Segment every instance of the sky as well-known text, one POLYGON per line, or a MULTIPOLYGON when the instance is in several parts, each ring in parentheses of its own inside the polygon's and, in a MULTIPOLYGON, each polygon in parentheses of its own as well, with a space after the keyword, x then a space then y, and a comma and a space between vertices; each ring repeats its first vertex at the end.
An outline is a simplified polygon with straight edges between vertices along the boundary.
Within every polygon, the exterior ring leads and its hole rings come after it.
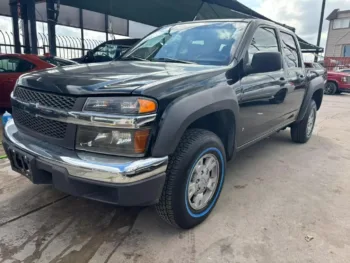
MULTIPOLYGON (((267 17, 278 22, 286 24, 296 28, 297 34, 305 40, 315 45, 317 41, 317 35, 319 23, 322 0, 240 0, 240 2, 267 17)), ((339 8, 340 10, 350 9, 350 0, 326 0, 325 18, 335 9, 339 8)), ((63 35, 80 37, 80 32, 78 29, 59 26, 58 25, 56 31, 57 35, 63 35)), ((12 30, 10 18, 0 17, 0 30, 11 32, 12 30)), ((85 30, 85 38, 104 40, 106 34, 85 30)), ((324 47, 326 42, 329 23, 324 19, 321 42, 321 46, 324 47)), ((46 31, 45 26, 38 22, 38 32, 46 31)), ((0 34, 0 43, 2 38, 0 34)), ((309 58, 305 60, 311 60, 309 58)))
MULTIPOLYGON (((321 10, 322 4, 322 0, 240 0, 240 2, 263 15, 275 21, 289 25, 296 28, 296 32, 300 37, 309 42, 316 45, 321 10)), ((326 0, 325 18, 335 9, 345 10, 346 9, 350 9, 350 0, 326 0)), ((321 38, 321 46, 325 48, 329 24, 328 20, 324 20, 321 38)))

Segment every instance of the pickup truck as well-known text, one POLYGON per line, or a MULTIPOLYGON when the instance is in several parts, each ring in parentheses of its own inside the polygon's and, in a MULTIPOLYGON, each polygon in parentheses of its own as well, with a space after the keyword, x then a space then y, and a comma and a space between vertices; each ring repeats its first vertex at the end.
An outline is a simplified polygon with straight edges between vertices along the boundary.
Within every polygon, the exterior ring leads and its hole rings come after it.
POLYGON ((340 94, 343 92, 348 93, 350 93, 350 73, 346 72, 342 72, 330 71, 327 76, 327 82, 325 88, 325 94, 329 95, 340 94))
POLYGON ((3 144, 13 169, 25 176, 35 184, 52 184, 55 188, 70 194, 121 206, 143 206, 154 205, 160 217, 172 225, 186 229, 192 228, 205 220, 215 207, 223 188, 227 162, 239 151, 276 132, 290 127, 292 141, 305 144, 312 135, 317 112, 321 105, 324 91, 324 78, 307 74, 296 35, 292 32, 271 22, 256 19, 234 20, 212 20, 187 22, 164 26, 147 36, 123 55, 119 61, 56 68, 24 75, 19 80, 11 96, 13 117, 4 128, 3 144))

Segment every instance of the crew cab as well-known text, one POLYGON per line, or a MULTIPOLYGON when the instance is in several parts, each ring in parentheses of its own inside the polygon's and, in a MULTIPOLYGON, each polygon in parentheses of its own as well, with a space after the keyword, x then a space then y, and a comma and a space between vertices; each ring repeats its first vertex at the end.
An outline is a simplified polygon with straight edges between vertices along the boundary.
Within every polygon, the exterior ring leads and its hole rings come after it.
POLYGON ((324 81, 322 77, 312 76, 305 69, 297 37, 294 33, 271 22, 256 19, 238 20, 239 19, 185 22, 161 27, 143 39, 123 55, 119 61, 74 66, 31 73, 21 77, 12 95, 13 115, 14 119, 5 126, 3 144, 14 170, 24 175, 35 184, 51 184, 56 188, 70 194, 122 206, 140 206, 155 205, 159 215, 170 224, 186 229, 194 227, 204 221, 213 210, 223 188, 226 171, 226 162, 233 158, 237 152, 278 131, 290 127, 292 141, 305 144, 312 135, 317 112, 321 105, 324 91, 324 81))
POLYGON ((350 73, 346 72, 338 71, 329 71, 327 77, 327 82, 325 88, 325 94, 330 95, 339 94, 343 92, 348 93, 350 92, 350 73))

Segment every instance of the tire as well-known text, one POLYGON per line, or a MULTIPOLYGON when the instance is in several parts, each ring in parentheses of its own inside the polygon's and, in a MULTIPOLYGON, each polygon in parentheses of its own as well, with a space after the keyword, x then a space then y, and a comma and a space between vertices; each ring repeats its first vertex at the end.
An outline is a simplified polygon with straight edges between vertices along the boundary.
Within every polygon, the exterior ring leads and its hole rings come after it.
POLYGON ((334 82, 327 82, 325 87, 324 94, 330 95, 334 95, 337 91, 338 87, 337 86, 334 82))
POLYGON ((300 122, 296 123, 294 123, 291 127, 291 137, 294 142, 299 143, 305 143, 311 138, 313 129, 315 124, 317 112, 317 108, 316 104, 314 100, 311 100, 307 111, 304 117, 300 122), (313 118, 312 123, 310 119, 310 118, 313 118))
MULTIPOLYGON (((223 186, 226 166, 226 158, 224 146, 219 138, 213 133, 209 131, 200 129, 190 129, 185 132, 174 154, 170 157, 167 172, 167 177, 159 203, 156 206, 156 211, 161 218, 171 225, 185 229, 190 229, 203 222, 208 216, 214 208, 219 197, 223 186), (216 185, 211 192, 208 187, 204 190, 203 195, 208 194, 208 202, 202 202, 206 205, 202 208, 194 209, 193 199, 189 198, 189 185, 205 184, 212 180, 215 170, 216 185), (210 173, 203 172, 209 177, 200 181, 200 184, 191 180, 198 177, 205 177, 205 175, 198 176, 197 169, 194 167, 206 167, 209 156, 211 161, 216 164, 210 173), (204 160, 203 166, 196 165, 200 160, 204 160)), ((203 191, 203 187, 202 187, 197 191, 203 191)), ((195 193, 192 198, 196 198, 195 193)))

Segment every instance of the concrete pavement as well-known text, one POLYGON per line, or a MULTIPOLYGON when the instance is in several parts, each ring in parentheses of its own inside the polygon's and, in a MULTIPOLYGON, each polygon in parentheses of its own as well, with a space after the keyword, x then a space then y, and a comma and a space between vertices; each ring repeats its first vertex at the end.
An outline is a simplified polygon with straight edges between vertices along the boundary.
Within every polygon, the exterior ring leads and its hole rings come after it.
POLYGON ((156 215, 153 208, 121 208, 68 196, 53 189, 49 186, 35 186, 19 175, 11 171, 5 161, 0 161, 0 262, 97 262, 139 262, 166 263, 221 262, 250 263, 313 262, 317 263, 350 262, 350 96, 346 95, 326 96, 321 110, 318 115, 317 122, 313 137, 306 146, 292 143, 290 139, 289 130, 283 131, 245 150, 233 161, 229 163, 224 189, 216 207, 207 221, 193 230, 185 231, 172 228, 160 220, 156 215))

